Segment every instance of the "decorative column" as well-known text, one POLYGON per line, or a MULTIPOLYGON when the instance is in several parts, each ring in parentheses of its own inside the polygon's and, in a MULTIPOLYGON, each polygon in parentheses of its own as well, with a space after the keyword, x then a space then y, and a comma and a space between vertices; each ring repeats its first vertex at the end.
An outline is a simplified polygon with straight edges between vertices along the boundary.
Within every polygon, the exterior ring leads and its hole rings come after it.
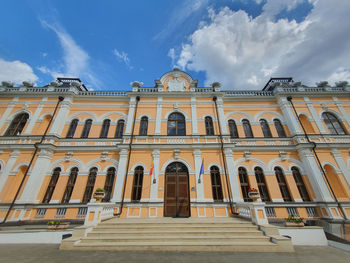
POLYGON ((28 175, 28 180, 24 188, 22 195, 17 203, 37 203, 41 202, 37 198, 45 176, 46 174, 51 172, 49 168, 53 154, 52 150, 42 149, 39 153, 33 168, 28 175))
POLYGON ((20 152, 19 150, 13 150, 15 151, 11 152, 10 157, 6 164, 2 173, 0 177, 0 194, 1 192, 3 187, 7 180, 10 173, 11 172, 14 165, 16 161, 18 156, 19 156, 20 152))
POLYGON ((349 126, 350 126, 350 118, 346 111, 345 110, 341 102, 340 103, 336 97, 333 97, 333 99, 335 102, 335 103, 342 115, 342 116, 349 126))
POLYGON ((238 176, 235 173, 234 164, 233 153, 231 149, 227 148, 224 151, 227 167, 227 172, 229 176, 230 185, 232 194, 233 201, 236 202, 243 202, 243 200, 240 194, 240 185, 238 180, 238 176))
POLYGON ((161 128, 162 112, 162 97, 158 97, 157 107, 156 118, 155 131, 154 135, 161 135, 161 128))
POLYGON ((151 176, 150 195, 150 202, 155 202, 159 201, 158 196, 158 192, 159 174, 159 161, 160 153, 159 149, 155 149, 154 151, 153 149, 152 155, 154 164, 152 178, 151 176))
POLYGON ((218 109, 219 120, 218 120, 220 124, 221 130, 222 135, 228 135, 226 122, 225 121, 225 116, 223 106, 223 102, 222 97, 218 97, 217 99, 217 103, 218 109))
MULTIPOLYGON (((17 96, 16 98, 14 98, 12 102, 8 103, 8 105, 5 111, 2 115, 0 119, 0 130, 6 122, 15 105, 18 100, 17 96)), ((5 132, 6 131, 2 132, 5 133, 5 132)))
POLYGON ((327 132, 324 127, 321 120, 316 112, 316 111, 312 103, 308 97, 304 97, 304 99, 310 112, 311 112, 312 116, 315 121, 318 128, 321 134, 327 134, 327 132))
POLYGON ((191 104, 192 120, 192 135, 198 135, 198 129, 197 118, 196 103, 196 99, 195 97, 191 97, 191 104))
POLYGON ((37 121, 46 102, 48 98, 46 97, 42 99, 42 102, 40 102, 33 116, 30 120, 26 129, 23 133, 23 135, 30 135, 32 130, 34 127, 37 121))
POLYGON ((124 180, 126 172, 126 167, 128 155, 128 149, 122 149, 119 154, 119 160, 117 172, 117 176, 115 184, 115 186, 111 202, 121 202, 123 187, 124 180))
POLYGON ((278 102, 282 111, 284 117, 286 121, 291 134, 291 135, 302 134, 299 125, 297 121, 297 115, 296 117, 291 107, 289 102, 287 101, 286 97, 280 97, 278 100, 278 102))
POLYGON ((316 201, 334 202, 334 201, 329 191, 322 174, 318 165, 310 149, 305 148, 303 149, 298 149, 298 151, 299 155, 309 179, 316 196, 316 201))
POLYGON ((197 202, 205 202, 204 193, 203 178, 203 174, 201 177, 200 183, 198 179, 201 167, 202 160, 201 153, 200 149, 195 149, 193 153, 195 165, 195 175, 197 194, 197 202))
POLYGON ((348 167, 346 165, 340 153, 337 149, 332 149, 331 152, 336 162, 345 178, 349 186, 350 186, 350 171, 348 167))
POLYGON ((131 97, 130 100, 129 104, 129 108, 127 120, 125 132, 125 135, 131 135, 131 133, 133 122, 134 115, 136 103, 136 97, 131 97))
POLYGON ((71 104, 72 106, 72 97, 65 97, 63 102, 61 102, 61 105, 57 115, 54 120, 51 128, 49 133, 47 134, 52 135, 59 137, 61 136, 61 133, 65 125, 65 123, 69 115, 71 104))

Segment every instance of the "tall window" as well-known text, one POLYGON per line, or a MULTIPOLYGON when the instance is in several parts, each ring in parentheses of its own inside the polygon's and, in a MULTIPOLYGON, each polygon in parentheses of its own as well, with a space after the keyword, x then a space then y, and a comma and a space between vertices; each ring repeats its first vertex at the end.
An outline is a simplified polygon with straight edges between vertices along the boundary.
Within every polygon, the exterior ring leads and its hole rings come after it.
POLYGON ((66 137, 69 138, 73 138, 77 127, 79 121, 77 120, 79 119, 73 119, 71 123, 66 137))
POLYGON ((241 186, 242 193, 244 201, 245 202, 252 202, 252 198, 251 200, 248 195, 248 190, 250 189, 247 172, 245 168, 243 167, 239 167, 238 170, 239 178, 241 186))
POLYGON ((274 124, 279 137, 281 138, 285 138, 286 136, 286 134, 280 121, 281 120, 275 119, 274 120, 274 124))
POLYGON ((263 134, 265 138, 271 138, 272 136, 269 126, 266 120, 262 119, 261 118, 260 123, 263 134))
POLYGON ((223 197, 221 181, 220 175, 219 168, 215 166, 210 167, 210 171, 212 187, 213 198, 214 202, 221 202, 223 201, 223 197))
POLYGON ((143 167, 139 166, 135 168, 133 184, 132 190, 132 194, 131 201, 135 202, 139 202, 141 198, 142 190, 143 177, 144 171, 143 167))
POLYGON ((283 200, 286 202, 291 202, 292 200, 287 184, 285 178, 284 174, 281 168, 279 167, 274 167, 275 173, 279 186, 282 196, 283 200))
POLYGON ((21 113, 16 116, 11 123, 5 134, 5 136, 17 136, 21 134, 24 128, 29 117, 29 114, 27 113, 21 113))
POLYGON ((308 193, 305 185, 299 170, 297 167, 291 167, 292 173, 301 197, 303 201, 311 201, 311 200, 308 193))
POLYGON ((260 167, 254 167, 255 175, 259 190, 262 202, 268 202, 271 200, 267 189, 265 178, 263 171, 260 167))
POLYGON ((214 131, 213 122, 211 117, 205 117, 205 123, 206 135, 214 135, 214 131))
POLYGON ((245 134, 245 135, 247 138, 251 138, 254 137, 253 134, 250 124, 249 120, 245 119, 243 120, 242 121, 243 127, 245 134))
POLYGON ((114 181, 115 177, 115 169, 116 168, 112 167, 107 170, 107 172, 106 179, 104 188, 105 192, 105 196, 103 200, 103 202, 109 202, 110 200, 113 188, 114 181))
POLYGON ((81 133, 81 138, 88 138, 89 133, 91 128, 92 122, 92 121, 93 120, 89 119, 85 121, 85 123, 82 134, 81 133))
POLYGON ((82 203, 88 203, 91 199, 95 182, 96 181, 97 169, 98 168, 94 167, 90 169, 87 183, 86 188, 84 194, 82 203))
POLYGON ((52 175, 46 192, 43 199, 42 203, 49 203, 53 194, 55 188, 59 177, 60 176, 61 168, 57 167, 59 168, 55 168, 52 175))
POLYGON ((140 124, 140 128, 139 135, 141 136, 145 136, 147 135, 148 125, 148 118, 146 117, 142 117, 141 120, 140 124))
POLYGON ((61 203, 69 203, 69 201, 71 197, 74 187, 78 173, 78 171, 79 171, 77 167, 73 167, 75 168, 72 168, 70 174, 67 184, 65 192, 62 199, 61 203))
POLYGON ((110 121, 111 120, 107 119, 105 120, 104 120, 101 131, 100 136, 100 138, 107 138, 110 125, 110 121))
POLYGON ((235 121, 230 119, 228 122, 229 129, 231 138, 237 138, 239 137, 237 127, 235 121))
POLYGON ((182 114, 178 113, 172 113, 168 118, 168 132, 167 134, 171 136, 172 135, 177 135, 181 136, 182 135, 186 135, 185 126, 185 118, 182 114))
POLYGON ((122 138, 123 134, 124 126, 125 121, 123 120, 119 120, 117 123, 116 133, 115 134, 115 138, 122 138))
POLYGON ((322 115, 322 117, 328 129, 331 134, 346 134, 346 132, 344 128, 340 122, 334 114, 328 112, 324 112, 322 115))

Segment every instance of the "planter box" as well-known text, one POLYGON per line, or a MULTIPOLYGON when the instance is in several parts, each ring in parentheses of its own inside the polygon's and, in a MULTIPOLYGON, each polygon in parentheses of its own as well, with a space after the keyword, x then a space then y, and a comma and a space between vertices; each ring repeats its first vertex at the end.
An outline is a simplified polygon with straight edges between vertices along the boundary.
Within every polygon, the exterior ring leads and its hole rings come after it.
POLYGON ((93 198, 96 199, 96 202, 101 202, 102 200, 105 196, 105 192, 96 192, 93 194, 93 198))
POLYGON ((68 228, 70 224, 69 222, 67 222, 63 223, 54 225, 48 225, 48 230, 59 230, 66 229, 68 228))
POLYGON ((283 224, 287 227, 304 227, 304 222, 286 222, 283 224))

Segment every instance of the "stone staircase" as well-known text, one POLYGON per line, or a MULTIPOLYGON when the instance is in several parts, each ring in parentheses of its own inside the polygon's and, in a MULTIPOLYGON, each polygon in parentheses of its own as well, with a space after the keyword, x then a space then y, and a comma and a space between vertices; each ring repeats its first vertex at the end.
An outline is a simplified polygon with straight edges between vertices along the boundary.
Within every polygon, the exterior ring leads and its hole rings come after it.
POLYGON ((238 218, 170 218, 148 219, 124 219, 115 218, 104 221, 92 229, 87 229, 84 227, 76 228, 72 237, 62 241, 60 249, 69 250, 118 250, 123 251, 130 250, 175 251, 238 251, 265 252, 293 252, 293 247, 289 239, 275 235, 266 236, 257 226, 246 220, 238 218))

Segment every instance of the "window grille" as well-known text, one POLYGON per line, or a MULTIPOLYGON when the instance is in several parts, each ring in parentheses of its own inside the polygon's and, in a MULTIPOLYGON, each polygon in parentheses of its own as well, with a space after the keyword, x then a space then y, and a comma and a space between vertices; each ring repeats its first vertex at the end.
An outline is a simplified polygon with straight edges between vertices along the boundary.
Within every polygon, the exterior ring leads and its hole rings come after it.
POLYGON ((299 212, 298 214, 297 208, 293 207, 287 207, 288 216, 300 217, 299 216, 299 212))
POLYGON ((64 218, 67 210, 67 208, 58 208, 56 211, 55 219, 56 218, 64 218))
POLYGON ((316 209, 313 207, 306 207, 306 212, 307 210, 308 217, 318 217, 318 215, 316 209))
POLYGON ((267 217, 276 217, 275 209, 272 207, 265 207, 265 209, 267 217))
POLYGON ((87 213, 88 208, 86 207, 80 207, 78 210, 78 212, 77 217, 80 218, 85 217, 87 213))
POLYGON ((45 208, 38 208, 36 212, 36 216, 34 217, 39 218, 43 218, 45 216, 47 209, 45 208))

